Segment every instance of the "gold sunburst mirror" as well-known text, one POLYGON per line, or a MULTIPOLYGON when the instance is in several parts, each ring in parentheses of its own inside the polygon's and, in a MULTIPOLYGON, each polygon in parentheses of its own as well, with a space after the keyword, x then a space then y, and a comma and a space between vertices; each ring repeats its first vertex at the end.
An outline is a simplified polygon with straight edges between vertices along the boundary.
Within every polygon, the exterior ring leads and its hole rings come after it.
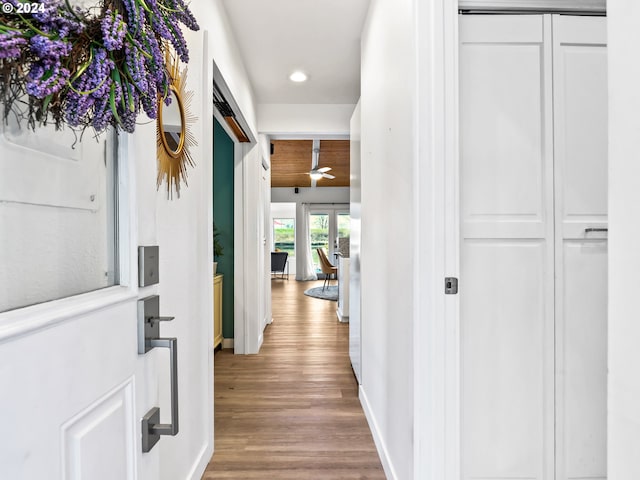
POLYGON ((189 127, 197 120, 190 112, 193 91, 186 91, 187 66, 180 70, 179 59, 167 48, 166 60, 167 72, 170 78, 170 86, 165 98, 161 98, 158 103, 157 128, 157 147, 158 169, 157 184, 158 188, 166 180, 168 197, 172 199, 174 190, 179 199, 182 181, 187 186, 187 166, 193 167, 194 163, 189 148, 198 145, 189 127))

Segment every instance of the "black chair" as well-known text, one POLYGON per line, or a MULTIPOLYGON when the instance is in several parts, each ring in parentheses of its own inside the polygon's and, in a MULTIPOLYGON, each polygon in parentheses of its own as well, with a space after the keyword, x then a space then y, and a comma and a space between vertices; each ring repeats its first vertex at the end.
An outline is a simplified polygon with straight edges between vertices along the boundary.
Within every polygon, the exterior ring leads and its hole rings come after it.
POLYGON ((281 278, 285 279, 285 267, 286 269, 287 280, 289 278, 288 271, 288 252, 271 252, 271 270, 272 278, 279 273, 281 273, 281 278))

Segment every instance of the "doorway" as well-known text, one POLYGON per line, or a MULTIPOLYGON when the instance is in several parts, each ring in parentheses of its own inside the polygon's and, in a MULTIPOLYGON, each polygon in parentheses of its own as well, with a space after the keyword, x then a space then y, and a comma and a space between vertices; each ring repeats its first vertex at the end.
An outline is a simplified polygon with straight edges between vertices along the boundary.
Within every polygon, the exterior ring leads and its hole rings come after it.
POLYGON ((286 268, 287 278, 291 278, 291 274, 295 279, 296 269, 296 204, 293 202, 284 202, 280 203, 271 203, 270 225, 271 233, 271 252, 283 251, 287 253, 286 268))
POLYGON ((310 207, 310 240, 313 262, 316 267, 316 271, 320 269, 320 263, 317 252, 317 248, 323 248, 327 253, 329 259, 335 266, 338 254, 349 256, 348 250, 350 233, 350 217, 348 204, 325 206, 312 204, 310 207))
POLYGON ((460 207, 461 477, 554 479, 606 478, 607 258, 607 94, 606 23, 603 17, 544 15, 464 15, 460 17, 460 207))

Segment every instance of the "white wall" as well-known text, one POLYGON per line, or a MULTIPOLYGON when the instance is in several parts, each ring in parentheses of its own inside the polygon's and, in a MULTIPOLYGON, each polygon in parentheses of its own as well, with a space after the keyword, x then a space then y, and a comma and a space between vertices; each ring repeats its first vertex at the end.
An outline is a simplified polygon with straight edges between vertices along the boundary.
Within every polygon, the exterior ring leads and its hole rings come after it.
POLYGON ((362 37, 361 144, 361 212, 362 216, 361 277, 362 309, 361 313, 362 357, 361 400, 378 446, 388 478, 409 479, 413 474, 413 282, 414 201, 415 115, 415 62, 413 0, 373 0, 362 37))
POLYGON ((312 135, 316 137, 323 134, 328 135, 344 135, 349 133, 349 124, 351 115, 356 105, 352 104, 259 104, 257 117, 260 132, 270 134, 305 135, 312 135))
MULTIPOLYGON (((263 247, 264 218, 268 209, 267 195, 262 194, 264 181, 261 164, 265 147, 258 144, 235 144, 235 155, 234 206, 235 228, 234 235, 235 265, 234 288, 234 349, 235 353, 257 353, 261 342, 263 325, 266 318, 270 318, 269 285, 264 280, 268 271, 265 266, 263 247)), ((231 94, 227 100, 237 105, 254 138, 258 138, 254 94, 235 39, 229 24, 222 0, 214 0, 209 2, 200 2, 192 6, 202 26, 210 31, 208 69, 210 62, 214 62, 231 94)), ((210 84, 202 87, 207 92, 211 91, 210 84)))
MULTIPOLYGON (((211 37, 209 43, 211 55, 224 79, 226 84, 255 137, 257 138, 256 110, 253 91, 236 41, 229 23, 224 4, 222 0, 212 0, 205 2, 200 2, 196 5, 190 5, 200 23, 201 27, 209 29, 211 37)), ((207 91, 212 87, 208 86, 207 91)))
POLYGON ((640 110, 640 65, 636 60, 640 54, 640 4, 635 0, 609 0, 607 4, 608 16, 609 101, 609 320, 608 450, 608 479, 621 480, 640 478, 640 458, 636 452, 640 441, 640 354, 640 325, 638 321, 640 281, 640 251, 638 240, 640 236, 640 162, 637 155, 640 150, 640 118, 637 114, 640 110))
MULTIPOLYGON (((202 29, 198 32, 184 31, 190 50, 187 90, 195 92, 190 108, 198 120, 191 128, 199 144, 191 149, 196 166, 188 170, 188 187, 182 187, 180 200, 168 201, 162 187, 156 197, 157 243, 160 247, 161 280, 158 291, 161 299, 161 310, 177 319, 162 326, 162 335, 175 336, 179 339, 179 363, 180 433, 175 437, 165 437, 160 443, 160 478, 168 480, 178 478, 199 478, 213 452, 213 430, 211 424, 213 417, 213 353, 211 347, 212 323, 212 231, 212 149, 213 111, 211 86, 212 78, 212 53, 215 47, 225 43, 225 31, 218 27, 217 1, 207 5, 194 2, 191 7, 202 29)), ((153 155, 147 139, 134 135, 133 140, 140 152, 149 157, 145 162, 153 164, 153 155)), ((168 371, 160 371, 163 380, 160 395, 160 405, 169 405, 168 371)), ((139 215, 149 215, 150 205, 141 205, 139 215)), ((154 181, 150 174, 149 182, 154 181)))
MULTIPOLYGON (((159 290, 163 304, 171 304, 173 310, 167 314, 176 316, 176 320, 163 327, 163 334, 171 336, 174 332, 181 339, 180 358, 180 434, 172 438, 165 437, 161 443, 161 478, 168 480, 180 478, 200 478, 213 452, 212 424, 213 420, 213 351, 207 334, 212 326, 212 234, 210 226, 213 218, 212 195, 212 159, 213 101, 212 97, 213 61, 217 67, 255 137, 257 133, 253 93, 221 0, 213 0, 208 2, 193 2, 190 6, 199 22, 202 31, 195 33, 184 31, 189 44, 191 60, 189 64, 188 89, 194 91, 193 112, 199 118, 193 130, 199 144, 192 149, 196 166, 188 171, 189 186, 183 189, 180 200, 171 202, 164 200, 162 191, 158 195, 159 208, 157 212, 158 240, 161 250, 162 279, 159 290)), ((260 159, 258 146, 247 146, 240 157, 245 175, 242 179, 242 185, 259 185, 260 159)), ((257 342, 260 326, 259 312, 265 314, 266 305, 253 302, 257 312, 249 311, 256 324, 249 328, 257 342)), ((257 258, 259 254, 259 240, 257 235, 249 235, 247 249, 257 258)), ((255 263, 249 264, 256 282, 251 294, 257 296, 259 287, 264 287, 258 280, 259 267, 255 263)), ((262 203, 258 194, 252 201, 255 209, 262 203)), ((161 402, 168 405, 168 392, 165 388, 161 402)), ((257 229, 257 217, 248 226, 257 229)), ((146 140, 144 148, 149 151, 146 140)))
POLYGON ((361 268, 360 250, 361 246, 361 110, 359 101, 351 119, 350 166, 350 261, 349 284, 349 351, 352 367, 359 383, 361 383, 361 268))

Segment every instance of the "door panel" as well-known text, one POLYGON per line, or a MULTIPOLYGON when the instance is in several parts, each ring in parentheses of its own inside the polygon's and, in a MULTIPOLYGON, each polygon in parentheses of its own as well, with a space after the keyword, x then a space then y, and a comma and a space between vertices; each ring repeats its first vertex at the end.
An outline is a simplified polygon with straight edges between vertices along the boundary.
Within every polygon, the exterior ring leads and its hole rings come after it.
POLYGON ((550 479, 553 474, 553 202, 553 178, 550 17, 536 16, 461 16, 460 21, 460 97, 461 277, 460 295, 462 350, 462 478, 515 479, 550 479))
POLYGON ((461 278, 465 279, 464 299, 460 315, 465 321, 462 326, 463 410, 463 478, 543 478, 548 434, 547 389, 548 377, 544 354, 548 349, 548 332, 545 327, 547 312, 545 259, 549 257, 548 246, 544 240, 466 240, 464 248, 461 278))
MULTIPOLYGON (((135 297, 120 296, 112 294, 115 305, 79 315, 29 334, 5 339, 0 345, 0 379, 7 393, 0 400, 2 411, 6 412, 0 454, 2 478, 24 480, 39 478, 56 479, 90 478, 95 480, 151 478, 136 470, 136 449, 139 445, 139 424, 134 399, 136 352, 135 297)), ((95 294, 88 294, 82 301, 95 304, 95 294)), ((74 311, 67 307, 63 312, 67 315, 74 311)))
POLYGON ((607 306, 607 232, 586 230, 591 228, 604 229, 607 225, 607 90, 606 18, 554 16, 554 111, 556 200, 555 205, 556 231, 556 320, 557 480, 606 478, 607 306))
POLYGON ((543 182, 545 170, 543 144, 543 94, 540 83, 543 68, 541 45, 467 44, 463 47, 462 76, 473 80, 465 84, 461 94, 465 114, 462 118, 462 156, 465 174, 462 191, 465 199, 465 220, 494 223, 499 215, 504 220, 520 220, 544 222, 543 182))
POLYGON ((562 299, 562 310, 557 313, 557 388, 558 470, 557 479, 606 479, 606 448, 607 429, 606 414, 607 398, 606 379, 607 351, 606 347, 607 331, 607 305, 606 298, 607 286, 607 246, 604 240, 565 240, 562 255, 562 284, 558 289, 562 299))
POLYGON ((62 426, 61 431, 63 439, 62 448, 63 478, 73 480, 104 478, 131 480, 135 479, 135 429, 131 428, 134 423, 134 388, 133 379, 129 379, 62 426))

